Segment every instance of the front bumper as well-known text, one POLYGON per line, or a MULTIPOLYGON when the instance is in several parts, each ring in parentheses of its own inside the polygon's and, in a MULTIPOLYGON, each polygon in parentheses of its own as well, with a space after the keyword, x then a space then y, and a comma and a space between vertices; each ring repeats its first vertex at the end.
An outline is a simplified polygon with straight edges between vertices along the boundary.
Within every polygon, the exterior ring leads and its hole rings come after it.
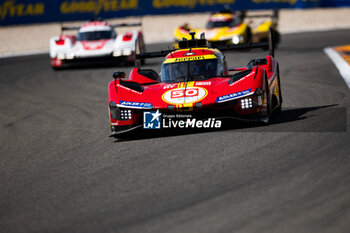
POLYGON ((172 115, 176 116, 178 121, 182 118, 177 116, 182 115, 190 115, 192 119, 200 120, 213 119, 231 119, 243 121, 258 121, 266 122, 267 114, 267 110, 266 101, 262 101, 254 100, 251 102, 244 100, 253 99, 253 96, 246 97, 234 100, 196 108, 166 109, 131 109, 116 107, 109 107, 112 135, 116 136, 123 133, 132 131, 133 129, 143 128, 144 118, 143 120, 144 112, 151 112, 159 110, 163 117, 168 117, 172 115), (122 111, 128 111, 127 118, 124 118, 117 114, 122 111))

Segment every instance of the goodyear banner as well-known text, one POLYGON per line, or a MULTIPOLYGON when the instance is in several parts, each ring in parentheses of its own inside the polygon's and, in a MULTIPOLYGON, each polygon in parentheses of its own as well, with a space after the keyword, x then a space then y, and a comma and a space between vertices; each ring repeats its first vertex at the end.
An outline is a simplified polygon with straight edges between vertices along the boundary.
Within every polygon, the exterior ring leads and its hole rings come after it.
POLYGON ((331 7, 350 6, 350 0, 0 0, 0 25, 22 24, 46 22, 55 22, 93 19, 98 17, 107 18, 114 18, 132 16, 179 13, 202 12, 218 10, 222 9, 224 5, 228 5, 233 9, 257 9, 280 8, 299 8, 322 7, 331 7))

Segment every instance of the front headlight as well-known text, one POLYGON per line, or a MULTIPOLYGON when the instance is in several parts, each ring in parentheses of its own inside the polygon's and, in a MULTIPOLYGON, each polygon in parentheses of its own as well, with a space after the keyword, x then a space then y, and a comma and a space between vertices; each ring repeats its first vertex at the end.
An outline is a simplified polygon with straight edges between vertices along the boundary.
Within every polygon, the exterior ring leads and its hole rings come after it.
POLYGON ((61 60, 65 59, 65 54, 64 53, 60 53, 57 55, 57 59, 61 60))
POLYGON ((124 121, 131 120, 132 118, 133 111, 131 109, 119 108, 115 102, 113 101, 112 100, 109 104, 111 117, 115 120, 120 120, 124 121))
POLYGON ((264 92, 263 89, 259 88, 255 90, 254 94, 248 97, 243 98, 240 100, 241 108, 242 109, 248 110, 254 108, 256 108, 262 105, 263 105, 264 92))
POLYGON ((245 99, 241 99, 241 108, 244 109, 252 108, 253 106, 253 102, 252 98, 243 98, 245 99))
POLYGON ((131 49, 124 49, 122 52, 123 55, 126 56, 130 56, 132 53, 131 49))
POLYGON ((119 50, 117 50, 113 52, 113 56, 116 57, 118 57, 122 55, 122 52, 119 50))
POLYGON ((121 109, 120 113, 121 119, 122 120, 130 120, 132 116, 131 114, 131 110, 129 109, 121 109))
POLYGON ((74 59, 75 55, 73 52, 68 53, 66 55, 66 59, 74 59))
POLYGON ((238 44, 242 43, 244 39, 243 36, 239 35, 235 35, 234 37, 233 35, 232 42, 234 44, 238 44))

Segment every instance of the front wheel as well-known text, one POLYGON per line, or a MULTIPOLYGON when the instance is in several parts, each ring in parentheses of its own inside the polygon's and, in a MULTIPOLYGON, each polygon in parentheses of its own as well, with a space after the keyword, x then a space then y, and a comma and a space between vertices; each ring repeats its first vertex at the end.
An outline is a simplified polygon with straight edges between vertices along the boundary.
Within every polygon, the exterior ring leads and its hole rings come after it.
POLYGON ((261 120, 263 124, 268 124, 269 122, 269 118, 271 114, 271 109, 270 96, 268 82, 266 75, 265 73, 264 84, 265 84, 264 93, 264 98, 266 102, 266 109, 265 113, 262 114, 262 116, 261 120))
POLYGON ((251 28, 248 26, 246 30, 246 34, 245 37, 246 35, 245 42, 246 43, 250 43, 252 39, 252 35, 251 28))

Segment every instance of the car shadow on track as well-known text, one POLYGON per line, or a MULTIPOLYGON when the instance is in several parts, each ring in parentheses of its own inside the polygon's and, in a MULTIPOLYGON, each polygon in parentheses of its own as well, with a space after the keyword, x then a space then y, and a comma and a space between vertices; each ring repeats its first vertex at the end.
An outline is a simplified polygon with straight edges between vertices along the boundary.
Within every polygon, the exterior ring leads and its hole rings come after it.
POLYGON ((115 68, 125 68, 130 67, 131 69, 134 65, 134 63, 88 63, 84 64, 77 64, 65 66, 63 67, 54 68, 52 69, 56 71, 73 70, 85 70, 96 69, 115 68))
MULTIPOLYGON (((130 70, 135 67, 135 63, 133 62, 86 62, 88 63, 84 63, 78 64, 80 63, 74 64, 66 65, 62 67, 54 68, 52 69, 56 71, 71 70, 85 70, 96 69, 115 68, 130 68, 130 70)), ((148 62, 142 65, 143 67, 152 66, 159 64, 159 62, 152 61, 148 61, 148 62)))
POLYGON ((297 108, 288 108, 283 110, 279 113, 272 116, 268 124, 261 122, 245 122, 229 119, 222 119, 222 127, 219 129, 163 129, 158 130, 140 129, 121 135, 113 142, 118 142, 138 140, 166 137, 185 135, 225 131, 240 132, 346 132, 346 108, 335 107, 337 104, 332 105, 328 105, 311 107, 297 108), (336 124, 327 124, 324 119, 330 116, 336 116, 336 118, 328 122, 336 122, 336 124))

